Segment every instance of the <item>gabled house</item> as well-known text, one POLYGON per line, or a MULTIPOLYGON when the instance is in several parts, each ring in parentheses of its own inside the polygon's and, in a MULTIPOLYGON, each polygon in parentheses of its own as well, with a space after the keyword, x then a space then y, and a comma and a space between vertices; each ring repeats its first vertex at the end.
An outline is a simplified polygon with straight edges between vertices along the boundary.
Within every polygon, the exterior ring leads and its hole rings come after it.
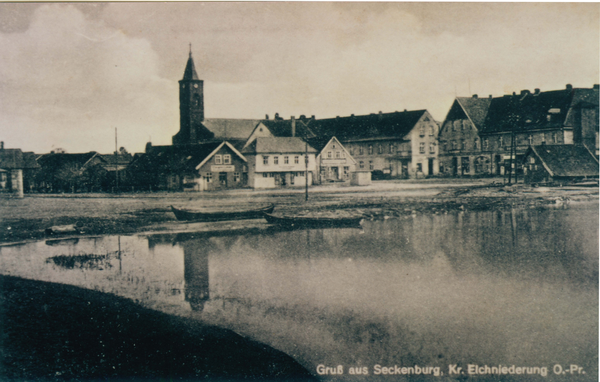
POLYGON ((257 137, 241 151, 247 159, 248 165, 248 181, 250 186, 254 188, 266 188, 302 186, 307 183, 312 186, 316 167, 316 150, 303 140, 297 137, 257 137))
POLYGON ((24 190, 31 191, 33 187, 33 180, 35 173, 40 167, 35 160, 35 154, 32 152, 23 152, 19 149, 4 149, 4 142, 0 142, 0 193, 11 193, 23 198, 24 190))
POLYGON ((318 171, 317 174, 318 178, 318 182, 322 183, 327 182, 346 181, 350 181, 353 173, 356 169, 356 162, 354 159, 341 143, 338 141, 336 137, 332 137, 323 147, 316 146, 318 153, 316 159, 318 171))
POLYGON ((439 138, 440 152, 439 156, 440 174, 457 175, 487 173, 496 173, 496 169, 492 167, 492 163, 499 163, 488 156, 482 149, 482 143, 478 133, 483 127, 492 98, 479 98, 475 94, 472 98, 464 97, 457 97, 454 101, 440 129, 439 138))
POLYGON ((339 117, 328 119, 317 120, 314 130, 318 137, 328 140, 335 136, 357 162, 357 171, 380 171, 393 177, 421 177, 438 174, 438 125, 431 115, 427 110, 405 111, 404 112, 382 113, 359 116, 339 117))
POLYGON ((599 166, 598 159, 588 148, 583 145, 539 145, 529 147, 524 155, 523 162, 524 178, 527 183, 559 183, 590 179, 598 179, 599 175, 599 166))
POLYGON ((533 93, 527 90, 500 97, 479 100, 476 95, 471 98, 456 98, 442 126, 440 137, 441 152, 440 156, 444 174, 451 175, 503 175, 510 164, 511 153, 517 163, 521 163, 523 157, 529 146, 546 145, 563 145, 582 144, 597 153, 599 109, 598 84, 591 88, 577 88, 567 85, 565 89, 545 92, 535 89, 533 93))
POLYGON ((106 176, 106 171, 104 168, 107 164, 103 157, 95 151, 85 153, 62 153, 64 152, 44 154, 37 158, 37 162, 40 167, 36 180, 38 190, 44 192, 88 192, 99 191, 105 188, 106 176))
POLYGON ((226 141, 189 145, 161 146, 147 145, 145 153, 135 157, 127 170, 135 188, 146 190, 194 191, 209 191, 244 187, 247 183, 247 160, 233 145, 226 141))

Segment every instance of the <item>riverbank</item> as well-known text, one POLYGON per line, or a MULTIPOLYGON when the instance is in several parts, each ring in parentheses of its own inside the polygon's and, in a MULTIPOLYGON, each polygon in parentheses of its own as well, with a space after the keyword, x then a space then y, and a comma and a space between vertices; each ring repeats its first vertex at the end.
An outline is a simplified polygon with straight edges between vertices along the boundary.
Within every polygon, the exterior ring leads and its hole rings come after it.
POLYGON ((199 322, 146 309, 126 299, 107 294, 66 285, 27 280, 8 276, 0 276, 0 301, 1 343, 0 379, 17 381, 34 380, 116 380, 120 381, 217 380, 229 381, 250 380, 313 381, 314 377, 290 357, 265 345, 244 338, 229 330, 204 325, 199 322))
POLYGON ((365 188, 337 185, 312 187, 307 202, 302 189, 288 190, 235 190, 224 192, 188 193, 168 193, 105 195, 101 194, 29 195, 22 199, 0 199, 3 218, 0 222, 0 243, 6 243, 53 238, 45 232, 50 226, 75 225, 80 235, 130 234, 142 232, 188 230, 192 228, 207 232, 260 227, 267 228, 264 221, 203 223, 197 223, 192 227, 186 223, 177 222, 169 207, 173 205, 184 208, 213 207, 238 205, 242 206, 272 203, 276 205, 276 213, 301 214, 322 213, 361 216, 367 219, 385 219, 418 214, 441 214, 453 211, 478 210, 500 210, 510 208, 543 208, 551 206, 562 206, 581 201, 598 201, 598 188, 572 187, 531 187, 523 185, 504 186, 494 179, 456 181, 445 183, 428 181, 417 182, 381 181, 365 188))

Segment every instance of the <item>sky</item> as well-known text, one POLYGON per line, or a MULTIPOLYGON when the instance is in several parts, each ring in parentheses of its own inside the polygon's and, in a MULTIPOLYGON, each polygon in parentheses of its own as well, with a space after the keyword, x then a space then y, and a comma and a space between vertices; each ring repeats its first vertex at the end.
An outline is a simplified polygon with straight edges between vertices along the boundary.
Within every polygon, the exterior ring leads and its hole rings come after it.
POLYGON ((115 148, 115 128, 118 132, 118 145, 133 153, 143 151, 145 144, 168 145, 179 130, 178 80, 182 78, 191 43, 197 73, 204 82, 205 118, 238 118, 259 119, 279 113, 282 117, 313 115, 319 118, 408 110, 427 109, 441 123, 456 96, 500 96, 525 89, 558 90, 567 85, 590 88, 599 82, 600 52, 600 4, 588 3, 371 3, 276 2, 158 3, 0 3, 0 139, 7 147, 43 153, 60 148, 71 153, 93 151, 110 154, 115 148))

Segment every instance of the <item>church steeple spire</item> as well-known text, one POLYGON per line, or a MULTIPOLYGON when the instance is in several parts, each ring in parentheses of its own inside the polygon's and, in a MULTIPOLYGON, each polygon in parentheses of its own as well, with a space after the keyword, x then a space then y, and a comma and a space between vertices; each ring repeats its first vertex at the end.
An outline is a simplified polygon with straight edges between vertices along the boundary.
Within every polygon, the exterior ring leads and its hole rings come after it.
POLYGON ((206 128, 201 124, 204 120, 204 110, 203 81, 198 78, 192 56, 191 45, 190 43, 189 57, 185 69, 183 79, 179 81, 180 126, 180 130, 173 138, 173 144, 182 144, 197 143, 202 140, 207 139, 206 128))
POLYGON ((192 56, 191 46, 191 42, 190 47, 189 56, 185 69, 184 73, 183 80, 199 80, 198 76, 197 75, 194 63, 192 56))

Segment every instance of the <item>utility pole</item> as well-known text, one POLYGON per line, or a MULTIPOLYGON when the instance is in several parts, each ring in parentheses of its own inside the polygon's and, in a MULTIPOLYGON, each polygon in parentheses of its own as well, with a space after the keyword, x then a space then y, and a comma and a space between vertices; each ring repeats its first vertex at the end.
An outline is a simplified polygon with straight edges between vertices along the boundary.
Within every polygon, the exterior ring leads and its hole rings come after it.
POLYGON ((307 133, 307 129, 305 124, 305 201, 308 201, 308 152, 307 133))
POLYGON ((116 184, 116 192, 118 192, 119 185, 118 168, 118 151, 117 146, 118 148, 117 135, 117 127, 115 127, 115 164, 116 184))

